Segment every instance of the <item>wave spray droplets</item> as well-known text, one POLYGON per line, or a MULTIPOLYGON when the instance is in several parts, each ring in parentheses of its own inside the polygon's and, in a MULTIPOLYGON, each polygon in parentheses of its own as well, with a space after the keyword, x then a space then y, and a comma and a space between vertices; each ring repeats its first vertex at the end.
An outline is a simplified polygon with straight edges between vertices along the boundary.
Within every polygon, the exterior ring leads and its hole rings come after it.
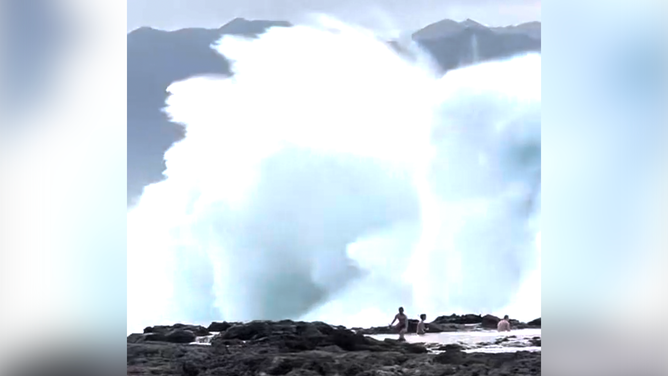
MULTIPOLYGON (((509 306, 527 274, 539 267, 535 239, 538 229, 540 178, 540 55, 532 55, 460 69, 438 78, 425 55, 402 56, 370 32, 326 20, 320 26, 271 29, 257 39, 224 38, 216 48, 233 62, 233 78, 195 78, 172 84, 166 110, 173 120, 186 127, 186 137, 166 152, 166 180, 148 187, 128 216, 128 325, 135 330, 158 322, 303 318, 354 326, 383 324, 400 304, 410 312, 494 311, 509 306)), ((539 295, 513 315, 541 307, 539 295)))

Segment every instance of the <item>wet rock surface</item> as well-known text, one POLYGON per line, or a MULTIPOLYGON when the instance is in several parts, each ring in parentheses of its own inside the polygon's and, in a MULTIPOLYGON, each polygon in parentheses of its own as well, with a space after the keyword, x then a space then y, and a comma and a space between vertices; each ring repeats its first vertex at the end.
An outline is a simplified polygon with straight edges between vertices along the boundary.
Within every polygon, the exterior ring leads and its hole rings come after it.
POLYGON ((445 351, 488 352, 508 352, 506 351, 498 351, 505 349, 512 351, 516 351, 522 349, 533 351, 537 351, 541 346, 541 337, 537 336, 531 337, 518 337, 513 335, 498 337, 490 341, 482 341, 474 343, 457 342, 445 344, 437 343, 425 343, 424 346, 432 353, 440 353, 445 351))
POLYGON ((170 326, 163 325, 159 326, 148 327, 143 330, 145 334, 151 333, 162 334, 166 334, 175 330, 186 330, 191 332, 197 336, 205 336, 210 334, 210 331, 206 328, 202 326, 196 325, 175 324, 170 326))
POLYGON ((128 343, 140 343, 148 341, 157 342, 184 343, 190 343, 196 340, 197 336, 193 330, 176 328, 168 330, 156 332, 150 332, 142 334, 135 333, 130 335, 127 339, 128 343))
POLYGON ((478 324, 482 323, 482 315, 469 314, 461 315, 453 314, 448 316, 438 316, 432 323, 441 324, 478 324))
POLYGON ((541 326, 541 318, 537 318, 537 319, 531 321, 526 324, 531 327, 535 327, 540 328, 541 326))
POLYGON ((466 353, 463 346, 452 344, 441 346, 437 354, 430 352, 424 344, 408 343, 390 339, 380 341, 341 327, 332 326, 319 322, 296 322, 287 320, 278 322, 258 321, 243 324, 233 323, 211 339, 209 346, 167 342, 161 339, 176 331, 192 334, 194 328, 174 327, 156 332, 129 335, 127 347, 127 375, 183 375, 194 376, 233 375, 237 376, 254 375, 357 375, 361 376, 382 375, 539 375, 541 363, 540 352, 517 352, 493 354, 485 353, 466 353))
POLYGON ((210 332, 223 332, 230 328, 232 326, 241 323, 229 322, 213 322, 208 326, 207 330, 210 332))
POLYGON ((481 320, 480 326, 485 329, 496 329, 498 324, 500 320, 500 318, 489 314, 482 317, 482 322, 481 320))

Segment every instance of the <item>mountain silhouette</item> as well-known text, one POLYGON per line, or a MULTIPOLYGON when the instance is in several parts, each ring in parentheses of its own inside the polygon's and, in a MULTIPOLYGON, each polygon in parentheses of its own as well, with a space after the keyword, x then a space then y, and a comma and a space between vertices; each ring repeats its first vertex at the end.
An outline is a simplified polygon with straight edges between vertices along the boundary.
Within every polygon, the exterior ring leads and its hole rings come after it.
POLYGON ((165 114, 161 110, 165 105, 167 94, 166 89, 171 83, 197 75, 208 74, 230 74, 228 61, 212 49, 211 45, 225 35, 242 35, 248 37, 253 37, 263 33, 270 27, 287 27, 292 25, 286 22, 254 21, 236 19, 218 29, 191 28, 168 32, 149 28, 140 28, 128 34, 127 77, 127 123, 127 167, 128 203, 130 204, 140 196, 145 186, 163 179, 164 163, 164 154, 172 144, 183 137, 182 127, 170 122, 165 114))

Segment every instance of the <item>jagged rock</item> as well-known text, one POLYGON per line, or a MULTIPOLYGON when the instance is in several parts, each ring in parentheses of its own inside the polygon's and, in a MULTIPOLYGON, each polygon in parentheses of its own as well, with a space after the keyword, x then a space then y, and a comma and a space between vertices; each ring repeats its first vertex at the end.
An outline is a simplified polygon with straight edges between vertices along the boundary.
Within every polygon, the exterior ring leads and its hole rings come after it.
POLYGON ((437 348, 437 350, 444 351, 462 351, 465 349, 462 345, 453 343, 451 344, 447 344, 437 348))
POLYGON ((197 376, 200 374, 201 370, 195 363, 188 361, 183 363, 182 362, 181 370, 183 375, 186 376, 197 376))
MULTIPOLYGON (((324 323, 312 323, 285 321, 277 322, 263 321, 235 325, 235 329, 229 334, 221 333, 211 341, 211 346, 199 346, 164 342, 142 341, 143 338, 159 336, 167 337, 171 334, 149 333, 128 336, 127 349, 127 374, 135 376, 153 374, 176 376, 288 375, 297 376, 328 375, 463 375, 467 376, 489 374, 540 375, 540 353, 502 354, 466 354, 458 344, 444 345, 445 352, 437 355, 428 353, 424 346, 390 339, 379 341, 344 328, 331 326, 324 323), (224 336, 250 338, 246 340, 224 336)), ((175 329, 187 334, 187 330, 175 329)))
POLYGON ((382 326, 382 327, 360 328, 354 328, 353 330, 357 333, 363 334, 366 335, 373 335, 394 334, 398 334, 396 330, 397 329, 392 328, 388 326, 382 326))
POLYGON ((234 325, 238 324, 240 323, 219 322, 213 322, 208 326, 207 330, 210 332, 223 332, 234 325))
POLYGON ((431 323, 440 324, 478 324, 482 322, 482 315, 469 314, 461 315, 453 314, 448 316, 439 316, 431 323))
POLYGON ((214 337, 211 342, 212 347, 227 347, 233 344, 229 341, 246 341, 247 346, 262 346, 266 348, 277 349, 282 352, 294 352, 330 348, 346 351, 369 351, 374 352, 387 351, 393 348, 396 352, 423 353, 428 352, 422 345, 403 343, 392 340, 380 341, 341 327, 335 327, 322 323, 314 323, 286 321, 277 322, 256 321, 245 324, 239 324, 231 327, 225 332, 214 337))
POLYGON ((345 330, 338 330, 331 333, 326 337, 325 342, 331 342, 332 345, 335 345, 346 351, 357 351, 361 349, 359 348, 368 344, 367 337, 361 334, 355 333, 351 331, 345 330))
POLYGON ((514 336, 507 336, 501 337, 496 339, 494 343, 498 345, 499 344, 510 341, 512 339, 516 339, 517 337, 513 335, 514 336))
MULTIPOLYGON (((355 332, 366 335, 385 335, 394 334, 398 335, 397 331, 394 327, 385 326, 381 327, 361 328, 352 328, 355 332)), ((431 333, 450 332, 461 330, 464 328, 460 325, 454 324, 449 324, 441 325, 433 322, 426 324, 427 332, 431 333)), ((408 333, 415 333, 417 330, 417 326, 418 320, 409 320, 408 333)))
POLYGON ((183 329, 175 329, 165 334, 165 341, 173 343, 190 343, 195 341, 196 335, 192 331, 183 329))
POLYGON ((161 333, 148 333, 143 335, 144 341, 148 341, 167 342, 165 334, 161 333))
POLYGON ((403 350, 405 353, 412 354, 425 354, 429 352, 425 346, 421 344, 407 343, 404 346, 403 350))
POLYGON ((230 327, 224 332, 220 334, 221 338, 226 339, 230 339, 249 340, 262 338, 268 336, 270 333, 270 331, 268 323, 264 321, 253 321, 246 324, 237 324, 230 327))
POLYGON ((486 329, 496 329, 498 324, 500 320, 501 319, 497 317, 489 314, 482 317, 481 326, 482 327, 486 329))
POLYGON ((137 333, 131 334, 127 337, 127 342, 130 343, 157 342, 186 343, 190 343, 195 341, 196 337, 192 331, 183 329, 174 329, 168 332, 152 332, 141 334, 137 333))
POLYGON ((146 327, 144 330, 145 334, 151 333, 166 334, 176 329, 187 330, 191 331, 197 336, 206 336, 211 334, 205 327, 197 325, 187 325, 178 323, 170 326, 164 325, 150 327, 146 327))
POLYGON ((528 326, 532 327, 536 327, 540 328, 541 326, 541 318, 537 318, 527 323, 528 326))
POLYGON ((440 364, 459 364, 463 363, 464 359, 466 358, 466 354, 459 349, 451 349, 435 356, 433 361, 440 364))
POLYGON ((144 342, 145 339, 145 335, 144 334, 136 333, 132 333, 134 334, 130 334, 127 338, 127 343, 135 343, 144 342))

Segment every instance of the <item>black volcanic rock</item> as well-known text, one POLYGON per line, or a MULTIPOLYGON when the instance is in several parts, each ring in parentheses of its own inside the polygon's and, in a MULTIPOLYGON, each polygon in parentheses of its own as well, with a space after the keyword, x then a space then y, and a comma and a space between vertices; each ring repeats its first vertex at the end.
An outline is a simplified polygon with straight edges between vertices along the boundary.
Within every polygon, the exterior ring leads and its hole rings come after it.
POLYGON ((213 322, 208 326, 207 330, 210 332, 223 332, 230 328, 231 327, 240 323, 220 322, 213 322))
MULTIPOLYGON (((281 322, 260 321, 234 325, 236 334, 230 336, 253 338, 249 340, 223 339, 221 335, 216 336, 209 346, 202 346, 161 342, 132 342, 131 337, 137 339, 136 335, 128 336, 127 353, 127 375, 259 375, 376 375, 480 375, 487 374, 540 375, 541 358, 539 353, 525 352, 494 354, 478 353, 466 354, 459 345, 445 345, 443 354, 429 354, 424 346, 392 340, 379 341, 353 332, 342 327, 331 326, 324 323, 295 322, 286 320, 281 322)), ((139 336, 160 335, 153 332, 139 336)))
POLYGON ((137 339, 136 342, 144 342, 148 341, 159 342, 168 342, 164 333, 144 333, 142 339, 137 339))
POLYGON ((143 334, 134 333, 129 335, 127 338, 128 343, 159 342, 184 343, 190 343, 195 341, 197 336, 206 336, 210 334, 208 330, 202 326, 196 325, 187 325, 178 323, 173 325, 162 325, 147 327, 143 330, 143 334))
POLYGON ((482 315, 469 314, 461 315, 453 314, 449 316, 439 316, 431 323, 440 324, 478 324, 482 322, 482 315))
POLYGON ((481 327, 487 329, 496 329, 498 324, 500 320, 501 319, 493 315, 488 314, 482 317, 481 327))
POLYGON ((214 348, 229 348, 229 346, 238 346, 242 343, 253 346, 263 347, 272 351, 286 352, 305 351, 320 349, 338 349, 344 351, 389 351, 392 347, 393 351, 416 353, 426 352, 425 346, 390 340, 379 341, 343 327, 335 327, 321 322, 296 322, 288 320, 278 322, 266 321, 255 321, 247 323, 234 325, 212 339, 211 344, 214 348))
POLYGON ((130 334, 127 338, 127 343, 137 343, 142 342, 145 340, 145 336, 144 334, 136 333, 132 333, 134 334, 130 334))
POLYGON ((202 326, 196 325, 192 325, 178 324, 178 323, 170 326, 162 325, 144 328, 144 333, 156 333, 165 334, 172 331, 176 329, 188 330, 192 332, 197 336, 205 336, 211 334, 208 329, 202 326))
MULTIPOLYGON (((423 345, 415 347, 411 344, 400 342, 393 338, 380 341, 365 336, 372 334, 386 334, 399 335, 394 328, 383 327, 349 330, 343 327, 334 327, 324 323, 311 323, 286 320, 278 322, 264 321, 256 321, 240 324, 234 324, 211 341, 213 347, 223 349, 225 354, 229 347, 258 346, 274 352, 295 352, 328 349, 325 351, 389 351, 389 346, 403 345, 393 350, 405 353, 420 353, 426 351, 423 345)), ((470 331, 478 328, 495 329, 500 318, 492 315, 481 316, 477 315, 450 315, 440 321, 472 321, 476 316, 483 323, 469 327, 464 324, 429 324, 430 332, 449 331, 470 331)), ((465 349, 460 345, 436 347, 437 350, 465 349)), ((524 328, 528 325, 517 321, 512 328, 524 328)), ((512 336, 499 339, 500 343, 507 342, 516 337, 512 336)), ((513 347, 529 346, 529 343, 514 344, 507 345, 513 347)))
POLYGON ((536 327, 540 328, 541 326, 541 318, 537 318, 527 323, 528 326, 532 327, 536 327))
POLYGON ((463 351, 464 349, 464 347, 462 345, 454 343, 450 343, 452 344, 448 344, 438 347, 437 350, 442 351, 463 351))
POLYGON ((137 333, 130 334, 127 338, 127 343, 161 342, 180 343, 190 343, 196 341, 196 335, 192 331, 183 329, 175 329, 168 332, 148 333, 141 334, 137 333))
POLYGON ((271 329, 267 321, 254 321, 246 324, 240 324, 234 325, 226 330, 226 331, 220 334, 220 338, 227 339, 252 340, 266 337, 271 334, 271 329))
POLYGON ((196 335, 192 331, 183 329, 175 329, 165 334, 165 341, 175 343, 190 343, 195 341, 196 335))
POLYGON ((366 335, 376 335, 393 334, 397 334, 397 332, 394 328, 387 326, 380 326, 382 327, 360 328, 355 328, 351 329, 358 333, 366 335))
POLYGON ((441 364, 460 364, 464 362, 466 358, 466 354, 458 348, 451 348, 442 353, 435 356, 433 362, 441 364))
MULTIPOLYGON (((395 327, 381 326, 382 327, 360 328, 352 328, 355 332, 366 335, 378 335, 399 334, 395 327)), ((431 333, 448 332, 462 330, 463 326, 451 324, 441 325, 434 323, 426 323, 427 332, 431 333)), ((415 333, 417 330, 417 326, 418 320, 409 320, 408 333, 415 333)))

